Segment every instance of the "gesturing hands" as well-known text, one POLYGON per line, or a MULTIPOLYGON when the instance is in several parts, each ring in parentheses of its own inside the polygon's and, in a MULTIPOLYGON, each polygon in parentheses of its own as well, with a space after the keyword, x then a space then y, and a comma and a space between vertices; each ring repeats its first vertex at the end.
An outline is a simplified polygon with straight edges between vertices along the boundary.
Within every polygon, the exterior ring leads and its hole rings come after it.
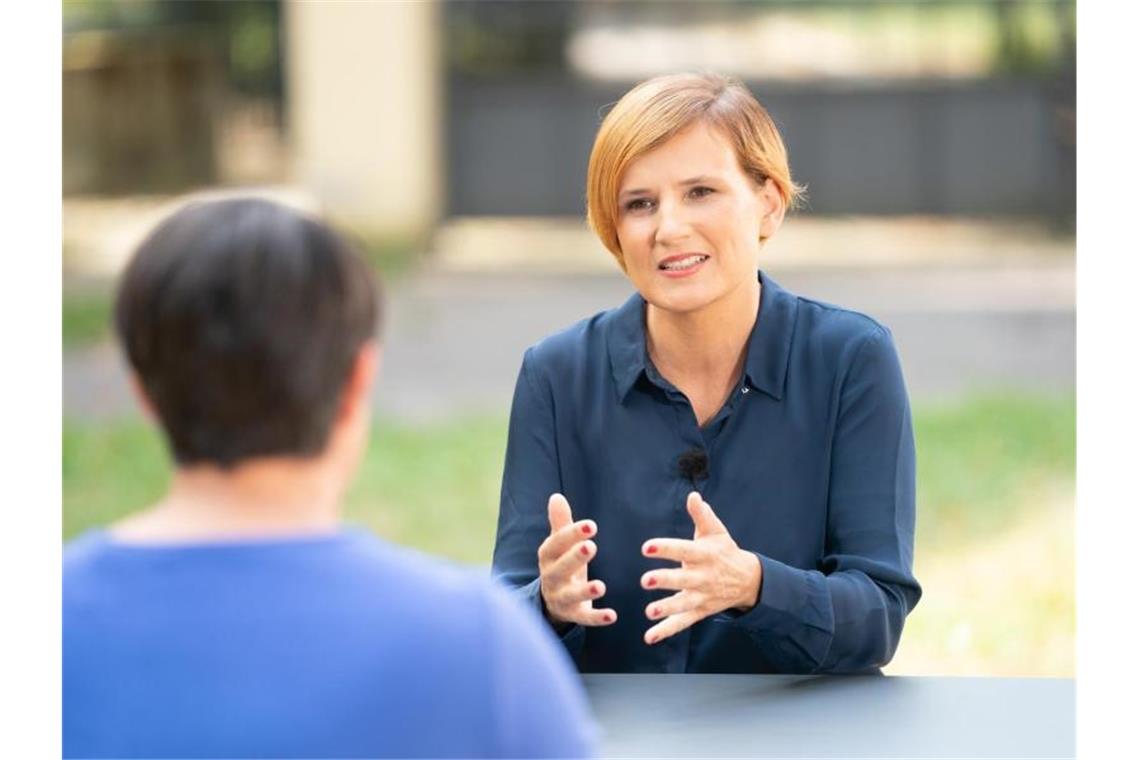
POLYGON ((762 577, 762 566, 757 556, 738 547, 710 505, 694 490, 688 496, 686 507, 695 525, 694 540, 667 538, 652 539, 644 543, 641 551, 645 557, 671 560, 682 563, 680 567, 648 571, 641 578, 642 588, 675 590, 679 593, 651 603, 645 608, 648 619, 662 621, 645 632, 644 639, 647 644, 655 644, 709 616, 731 608, 748 609, 757 603, 762 577))
MULTIPOLYGON (((747 609, 757 604, 762 578, 762 566, 757 556, 738 547, 710 506, 695 490, 688 495, 686 506, 695 526, 693 539, 655 538, 643 543, 642 554, 648 558, 670 560, 681 563, 680 567, 651 570, 642 576, 641 584, 644 589, 678 591, 669 597, 650 603, 646 608, 647 618, 661 621, 645 632, 644 641, 652 646, 705 618, 731 608, 747 609)), ((609 608, 594 609, 593 602, 606 592, 604 581, 588 579, 587 564, 596 555, 597 546, 590 538, 597 535, 597 527, 593 520, 573 521, 570 505, 562 494, 553 494, 547 503, 551 531, 538 550, 541 595, 548 619, 557 624, 575 623, 588 626, 604 626, 616 622, 616 612, 609 608)))
POLYGON ((618 619, 613 609, 593 609, 593 600, 605 594, 605 585, 601 580, 588 581, 586 565, 596 554, 598 546, 589 538, 597 534, 597 525, 591 520, 573 522, 569 502, 560 494, 553 494, 548 501, 548 513, 551 532, 538 549, 541 594, 548 618, 556 624, 575 623, 590 626, 610 625, 618 619))

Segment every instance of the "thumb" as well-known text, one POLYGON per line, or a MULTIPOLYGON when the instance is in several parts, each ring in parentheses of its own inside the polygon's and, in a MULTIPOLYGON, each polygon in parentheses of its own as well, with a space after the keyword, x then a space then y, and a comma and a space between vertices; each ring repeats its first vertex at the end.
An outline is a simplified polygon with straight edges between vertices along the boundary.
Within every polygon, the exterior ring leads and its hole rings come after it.
POLYGON ((686 507, 695 527, 695 535, 707 535, 727 532, 726 528, 716 515, 712 508, 700 495, 697 491, 691 491, 688 496, 686 507))
POLYGON ((570 506, 566 498, 561 493, 553 493, 548 500, 548 516, 552 534, 565 527, 571 524, 573 520, 570 506))

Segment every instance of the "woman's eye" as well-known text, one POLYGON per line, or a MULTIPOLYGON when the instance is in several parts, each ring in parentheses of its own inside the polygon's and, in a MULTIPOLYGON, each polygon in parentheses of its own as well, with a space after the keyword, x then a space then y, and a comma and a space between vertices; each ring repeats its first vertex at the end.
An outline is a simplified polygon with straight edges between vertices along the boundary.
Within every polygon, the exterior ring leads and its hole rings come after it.
POLYGON ((715 192, 713 189, 705 186, 696 186, 690 190, 690 197, 695 198, 702 198, 715 192))
POLYGON ((627 202, 625 207, 626 211, 633 212, 647 210, 652 208, 652 201, 646 198, 638 198, 627 202))

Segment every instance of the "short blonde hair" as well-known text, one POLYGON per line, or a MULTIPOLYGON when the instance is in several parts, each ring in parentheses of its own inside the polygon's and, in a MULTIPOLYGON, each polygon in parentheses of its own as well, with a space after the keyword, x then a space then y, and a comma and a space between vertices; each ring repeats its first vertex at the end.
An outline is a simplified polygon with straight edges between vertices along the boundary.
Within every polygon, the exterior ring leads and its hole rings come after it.
POLYGON ((625 265, 617 234, 618 194, 620 179, 632 161, 661 145, 693 123, 702 121, 719 130, 731 141, 742 170, 759 184, 772 179, 787 211, 796 208, 803 194, 803 188, 792 180, 785 147, 773 120, 742 83, 732 78, 714 74, 686 74, 663 75, 643 82, 625 94, 603 120, 595 140, 589 161, 587 177, 587 222, 624 269, 625 265))

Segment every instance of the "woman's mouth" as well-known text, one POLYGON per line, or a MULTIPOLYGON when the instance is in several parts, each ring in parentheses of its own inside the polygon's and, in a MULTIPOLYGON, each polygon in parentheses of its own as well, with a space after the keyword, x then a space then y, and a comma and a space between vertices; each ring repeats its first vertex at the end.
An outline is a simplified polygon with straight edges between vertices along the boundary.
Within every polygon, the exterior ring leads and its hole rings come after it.
POLYGON ((658 269, 668 275, 673 276, 683 276, 691 273, 695 271, 705 262, 710 258, 707 254, 689 254, 670 257, 659 263, 658 269))

